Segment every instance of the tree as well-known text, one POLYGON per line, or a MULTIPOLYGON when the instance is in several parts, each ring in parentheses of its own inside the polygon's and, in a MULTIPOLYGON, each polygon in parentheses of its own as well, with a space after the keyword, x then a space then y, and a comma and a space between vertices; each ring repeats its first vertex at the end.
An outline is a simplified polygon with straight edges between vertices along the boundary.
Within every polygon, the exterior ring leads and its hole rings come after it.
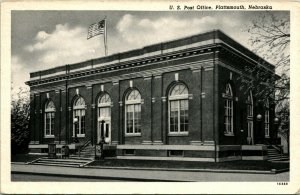
MULTIPOLYGON (((288 12, 261 12, 252 19, 251 24, 246 26, 245 31, 250 34, 249 42, 252 47, 254 52, 271 63, 275 66, 275 71, 277 75, 270 75, 269 73, 258 66, 251 67, 247 67, 247 71, 255 78, 250 81, 246 78, 241 78, 242 86, 249 89, 252 88, 257 98, 263 100, 267 98, 276 105, 275 109, 277 117, 280 117, 281 121, 280 128, 280 132, 285 134, 285 138, 289 136, 289 109, 290 87, 290 54, 289 50, 290 44, 290 21, 288 12)), ((263 59, 259 63, 263 64, 266 63, 263 59)))
POLYGON ((11 153, 14 154, 19 153, 23 153, 27 151, 29 142, 29 129, 30 107, 28 93, 30 92, 19 87, 19 91, 12 97, 11 108, 11 153))

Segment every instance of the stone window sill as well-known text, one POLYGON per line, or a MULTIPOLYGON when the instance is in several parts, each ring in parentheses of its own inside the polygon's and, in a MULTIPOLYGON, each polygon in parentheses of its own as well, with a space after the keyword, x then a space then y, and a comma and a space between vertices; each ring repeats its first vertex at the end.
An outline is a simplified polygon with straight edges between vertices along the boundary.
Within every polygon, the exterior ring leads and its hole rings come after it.
POLYGON ((228 136, 234 136, 234 134, 232 133, 226 133, 223 135, 228 136))
POLYGON ((54 138, 56 136, 52 135, 45 135, 44 138, 54 138))
MULTIPOLYGON (((77 137, 80 138, 85 137, 85 134, 77 134, 77 137)), ((73 138, 75 138, 74 134, 72 137, 73 138)))
POLYGON ((141 133, 125 133, 125 137, 140 137, 141 135, 141 133))
POLYGON ((168 136, 171 137, 175 137, 179 136, 177 137, 184 136, 188 136, 189 135, 188 132, 174 132, 170 133, 169 131, 168 136))

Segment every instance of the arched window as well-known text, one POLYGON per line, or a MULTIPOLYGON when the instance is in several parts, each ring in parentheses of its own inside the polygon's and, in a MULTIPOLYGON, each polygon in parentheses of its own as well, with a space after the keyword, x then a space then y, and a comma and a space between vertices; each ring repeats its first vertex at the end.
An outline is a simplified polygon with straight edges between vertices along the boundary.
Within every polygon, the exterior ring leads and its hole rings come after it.
POLYGON ((265 105, 264 121, 265 131, 265 137, 269 137, 270 136, 269 133, 269 121, 270 123, 269 116, 269 102, 270 101, 266 100, 265 105))
POLYGON ((55 127, 54 129, 55 115, 55 110, 56 112, 55 106, 53 101, 49 100, 46 104, 45 106, 45 110, 44 133, 45 137, 54 137, 54 133, 55 127))
POLYGON ((139 135, 141 132, 141 96, 138 90, 132 90, 127 94, 125 102, 125 117, 126 125, 125 123, 126 134, 131 134, 131 135, 135 134, 139 135))
POLYGON ((224 118, 225 132, 223 132, 227 135, 233 135, 233 95, 232 88, 230 84, 227 84, 225 89, 225 93, 224 97, 225 99, 224 114, 224 118))
POLYGON ((111 116, 110 112, 111 100, 110 96, 106 93, 100 97, 98 101, 98 119, 101 120, 105 120, 109 118, 110 120, 110 114, 111 116))
POLYGON ((248 135, 248 139, 246 140, 250 140, 248 142, 248 144, 253 144, 253 100, 252 91, 250 91, 248 96, 247 99, 246 103, 247 105, 247 123, 248 135))
POLYGON ((73 136, 75 136, 75 131, 78 137, 84 137, 85 135, 85 102, 83 98, 82 97, 78 97, 75 101, 73 107, 73 118, 77 118, 79 122, 73 123, 73 136))
POLYGON ((187 87, 183 84, 177 84, 170 90, 168 101, 169 99, 169 134, 186 133, 188 132, 188 125, 189 119, 188 112, 189 108, 188 95, 188 91, 187 87))

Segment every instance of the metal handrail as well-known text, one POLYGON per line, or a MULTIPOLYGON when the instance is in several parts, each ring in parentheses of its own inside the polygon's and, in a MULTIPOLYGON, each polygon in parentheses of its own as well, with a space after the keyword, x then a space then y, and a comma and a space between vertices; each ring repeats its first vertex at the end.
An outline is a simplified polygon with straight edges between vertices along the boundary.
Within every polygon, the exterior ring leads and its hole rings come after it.
POLYGON ((83 150, 90 142, 91 144, 91 140, 88 138, 81 147, 80 146, 78 153, 79 151, 79 157, 80 157, 82 149, 83 150))

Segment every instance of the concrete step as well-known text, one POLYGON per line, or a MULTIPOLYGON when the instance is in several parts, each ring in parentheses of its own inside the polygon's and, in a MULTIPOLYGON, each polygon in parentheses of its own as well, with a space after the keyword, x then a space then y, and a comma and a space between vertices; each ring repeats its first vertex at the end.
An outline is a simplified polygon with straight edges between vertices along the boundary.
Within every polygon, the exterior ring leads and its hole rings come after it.
POLYGON ((31 164, 40 165, 58 166, 76 167, 84 166, 85 165, 93 161, 93 159, 89 158, 77 158, 59 159, 53 159, 45 158, 41 158, 37 160, 32 162, 31 164))
POLYGON ((64 163, 52 161, 53 162, 43 161, 39 161, 33 164, 46 164, 61 165, 65 165, 76 166, 80 166, 82 164, 86 164, 84 163, 71 163, 73 162, 64 163))
POLYGON ((57 163, 66 164, 70 163, 71 164, 83 164, 88 162, 90 162, 86 160, 70 159, 67 161, 60 161, 50 160, 46 160, 40 159, 42 160, 38 160, 37 162, 50 163, 57 163))
POLYGON ((50 166, 54 166, 69 167, 80 167, 80 165, 75 165, 65 164, 61 164, 47 163, 40 163, 38 162, 33 164, 38 165, 50 166))
POLYGON ((80 156, 80 157, 77 155, 72 155, 72 157, 71 155, 69 159, 73 159, 86 160, 93 160, 94 158, 94 156, 80 156))
POLYGON ((79 159, 41 159, 37 161, 39 161, 39 162, 43 161, 44 162, 51 162, 66 163, 70 162, 72 163, 74 162, 79 163, 83 163, 87 162, 87 160, 79 159))

